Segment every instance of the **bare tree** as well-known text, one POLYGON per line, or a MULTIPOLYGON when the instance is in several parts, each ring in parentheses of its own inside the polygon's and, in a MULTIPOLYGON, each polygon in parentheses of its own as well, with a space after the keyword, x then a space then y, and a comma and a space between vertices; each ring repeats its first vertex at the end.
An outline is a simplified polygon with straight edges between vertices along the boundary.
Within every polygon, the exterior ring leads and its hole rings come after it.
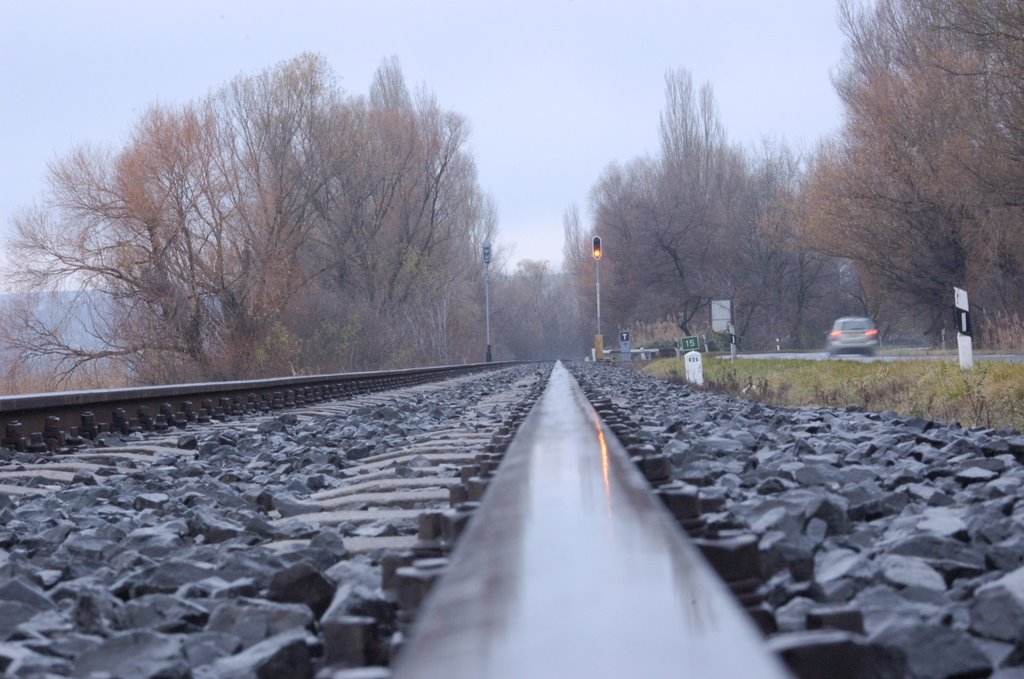
MULTIPOLYGON (((695 89, 688 73, 677 70, 666 75, 666 105, 660 121, 661 150, 658 156, 609 165, 590 192, 596 230, 605 240, 607 257, 602 264, 607 315, 612 327, 649 327, 670 318, 686 335, 709 330, 709 302, 714 298, 733 299, 736 328, 750 346, 774 345, 775 337, 786 337, 788 346, 817 344, 821 326, 834 311, 823 300, 834 302, 839 261, 810 249, 802 240, 801 225, 805 218, 798 196, 804 191, 801 161, 782 145, 767 145, 760 159, 729 143, 719 119, 710 85, 695 89)), ((581 289, 594 284, 591 268, 567 255, 567 262, 581 289)), ((574 218, 566 226, 566 243, 572 253, 580 249, 581 230, 574 218)), ((579 298, 591 308, 587 295, 579 298)))
POLYGON ((94 341, 83 345, 61 331, 61 327, 34 316, 23 319, 22 350, 57 360, 68 374, 94 359, 122 358, 140 370, 148 355, 159 360, 204 359, 208 308, 202 303, 199 278, 181 279, 202 267, 203 247, 209 235, 193 231, 195 215, 204 196, 200 184, 211 124, 198 109, 187 109, 176 113, 153 109, 140 121, 130 146, 116 157, 83 147, 51 166, 51 208, 25 213, 15 220, 17 237, 12 245, 16 256, 29 263, 17 271, 13 280, 20 288, 59 290, 66 288, 78 289, 73 305, 87 321, 87 332, 94 341))
POLYGON ((409 94, 396 59, 389 59, 379 69, 368 101, 353 101, 347 162, 337 164, 329 179, 318 238, 318 257, 328 275, 329 286, 349 299, 345 313, 376 337, 378 355, 364 359, 379 363, 386 356, 404 356, 404 360, 452 360, 468 357, 469 347, 479 345, 468 340, 456 351, 453 331, 468 324, 461 316, 480 317, 483 305, 474 303, 473 293, 479 286, 477 277, 480 245, 496 233, 496 209, 478 186, 474 162, 465 149, 470 127, 461 116, 441 109, 433 95, 425 91, 413 98, 409 94))
POLYGON ((133 380, 149 382, 198 377, 229 377, 358 366, 372 367, 433 360, 462 361, 479 342, 465 335, 481 312, 477 301, 479 244, 495 235, 497 220, 493 202, 479 190, 473 159, 465 149, 470 127, 460 115, 443 110, 429 91, 410 97, 396 59, 383 62, 368 98, 341 96, 325 61, 316 55, 303 55, 253 76, 241 76, 200 102, 174 108, 155 106, 140 119, 127 145, 117 150, 76 149, 52 165, 49 191, 39 207, 18 217, 11 253, 26 264, 12 281, 19 289, 48 290, 71 302, 76 328, 28 308, 8 328, 8 346, 28 359, 53 361, 65 376, 105 360, 125 364, 133 380))
POLYGON ((777 338, 789 347, 819 346, 823 327, 842 311, 840 294, 833 282, 840 262, 809 249, 799 238, 801 218, 798 200, 802 178, 799 158, 782 144, 765 142, 760 159, 751 162, 750 172, 742 191, 744 207, 736 211, 741 218, 733 228, 733 261, 730 268, 738 285, 733 297, 740 320, 740 333, 756 345, 772 346, 777 338))
POLYGON ((955 3, 944 0, 881 0, 871 8, 842 3, 842 21, 851 45, 836 84, 847 110, 847 123, 840 137, 820 148, 806 192, 806 234, 824 252, 854 260, 864 274, 865 287, 878 306, 888 306, 903 314, 918 314, 933 335, 947 322, 950 287, 969 285, 974 291, 971 305, 983 313, 991 307, 1014 313, 1024 301, 1019 293, 1022 268, 1020 230, 1020 150, 1024 145, 1020 124, 1024 59, 1020 58, 1020 13, 1016 3, 988 0, 955 3))
POLYGON ((610 301, 615 320, 622 328, 637 319, 677 317, 682 330, 690 333, 699 314, 707 310, 712 294, 722 294, 721 287, 730 278, 723 268, 721 231, 730 220, 740 176, 743 171, 742 155, 727 143, 717 115, 710 86, 695 92, 689 74, 681 70, 666 75, 666 108, 661 120, 661 155, 656 159, 637 159, 624 166, 614 164, 608 167, 592 191, 591 200, 597 230, 606 235, 610 254, 607 269, 616 282, 610 301))

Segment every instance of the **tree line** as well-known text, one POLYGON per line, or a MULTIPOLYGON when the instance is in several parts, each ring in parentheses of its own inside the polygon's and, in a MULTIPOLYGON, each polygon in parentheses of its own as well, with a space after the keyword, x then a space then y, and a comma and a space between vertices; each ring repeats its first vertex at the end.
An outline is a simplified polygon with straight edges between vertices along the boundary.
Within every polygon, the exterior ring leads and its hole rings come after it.
MULTIPOLYGON (((591 191, 592 232, 603 236, 607 257, 602 263, 602 310, 614 331, 665 319, 684 335, 708 331, 710 299, 733 299, 735 327, 748 348, 774 348, 776 337, 787 347, 820 347, 833 317, 856 313, 877 318, 887 339, 938 342, 944 329, 952 334, 952 286, 968 288, 981 344, 1024 347, 1024 49, 1024 10, 1018 0, 882 0, 862 4, 851 0, 839 4, 839 20, 849 42, 834 81, 846 113, 843 127, 811 152, 799 156, 783 144, 767 142, 754 152, 730 142, 719 118, 710 84, 696 87, 686 70, 668 72, 658 154, 607 166, 591 191)), ((594 316, 594 265, 589 256, 589 239, 574 207, 565 216, 566 266, 575 281, 576 297, 587 318, 594 316)))
POLYGON ((840 14, 849 40, 849 52, 835 83, 848 117, 842 135, 819 148, 808 176, 804 234, 819 251, 856 261, 861 280, 879 316, 906 315, 933 336, 949 323, 952 285, 967 288, 982 332, 997 340, 1000 328, 1019 326, 1024 309, 1024 6, 1015 0, 880 0, 871 7, 843 3, 840 14))
POLYGON ((7 244, 16 296, 8 301, 0 342, 8 374, 26 366, 45 369, 57 380, 90 372, 101 385, 113 375, 130 384, 481 361, 485 344, 482 245, 494 242, 492 320, 495 359, 581 357, 595 332, 595 273, 589 238, 603 237, 602 310, 604 335, 630 329, 648 339, 708 333, 711 299, 732 299, 737 332, 748 349, 820 347, 833 318, 850 313, 875 317, 887 342, 933 342, 952 330, 952 286, 969 290, 978 345, 1024 350, 1024 10, 1017 0, 842 0, 837 14, 848 45, 833 79, 846 113, 841 129, 809 151, 800 153, 775 140, 747 149, 731 141, 720 119, 711 85, 699 85, 682 69, 667 72, 657 152, 605 167, 590 190, 587 224, 575 205, 565 211, 563 269, 528 260, 509 270, 509 250, 498 245, 498 207, 478 182, 466 118, 444 108, 424 86, 410 93, 396 59, 383 61, 366 96, 342 92, 324 58, 308 53, 254 75, 241 75, 203 99, 180 106, 154 106, 140 117, 123 146, 109 150, 83 145, 53 162, 45 195, 14 219, 15 237, 7 244))
POLYGON ((122 375, 123 381, 139 383, 228 378, 483 360, 483 300, 481 244, 496 237, 497 211, 493 199, 480 188, 473 158, 466 145, 471 130, 465 118, 443 108, 426 88, 410 94, 396 59, 383 61, 366 96, 343 94, 324 58, 308 53, 255 75, 240 76, 205 98, 179 106, 154 105, 141 116, 121 148, 78 147, 51 163, 47 191, 36 206, 17 215, 8 251, 15 266, 8 283, 23 293, 11 297, 2 334, 11 366, 43 366, 64 378, 90 370, 122 375))
MULTIPOLYGON (((847 262, 810 249, 800 236, 800 198, 805 179, 803 161, 781 143, 765 143, 756 155, 730 142, 721 124, 710 85, 695 86, 689 73, 681 69, 666 74, 666 105, 659 124, 660 148, 657 154, 607 166, 591 190, 590 205, 594 218, 593 232, 601 235, 606 253, 602 263, 602 310, 606 334, 663 319, 675 335, 709 334, 711 300, 732 299, 736 330, 747 347, 775 345, 775 337, 790 347, 819 345, 826 325, 837 313, 857 311, 861 308, 860 290, 847 262)), ((595 267, 587 238, 575 207, 565 216, 566 263, 577 284, 577 297, 591 318, 595 313, 595 267)))

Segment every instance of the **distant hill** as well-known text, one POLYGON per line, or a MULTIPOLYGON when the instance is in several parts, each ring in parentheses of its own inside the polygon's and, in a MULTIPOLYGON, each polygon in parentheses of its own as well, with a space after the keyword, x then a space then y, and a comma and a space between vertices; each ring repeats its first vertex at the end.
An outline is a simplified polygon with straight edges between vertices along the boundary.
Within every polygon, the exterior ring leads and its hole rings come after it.
POLYGON ((59 291, 55 293, 0 293, 0 317, 10 318, 9 314, 21 307, 28 301, 35 299, 33 312, 48 328, 63 323, 65 338, 68 343, 88 348, 98 346, 98 341, 87 331, 87 319, 84 305, 80 303, 81 294, 91 298, 91 302, 103 305, 103 298, 102 294, 90 292, 59 291), (76 310, 80 310, 80 315, 76 315, 76 310))

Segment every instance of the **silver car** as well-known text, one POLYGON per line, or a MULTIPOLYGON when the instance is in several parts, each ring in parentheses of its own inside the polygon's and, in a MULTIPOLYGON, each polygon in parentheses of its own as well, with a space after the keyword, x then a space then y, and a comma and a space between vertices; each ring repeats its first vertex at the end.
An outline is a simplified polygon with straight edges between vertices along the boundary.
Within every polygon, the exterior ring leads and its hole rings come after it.
POLYGON ((864 317, 844 317, 836 320, 828 337, 826 349, 830 356, 842 353, 863 353, 869 355, 873 355, 879 344, 879 333, 872 319, 864 317))

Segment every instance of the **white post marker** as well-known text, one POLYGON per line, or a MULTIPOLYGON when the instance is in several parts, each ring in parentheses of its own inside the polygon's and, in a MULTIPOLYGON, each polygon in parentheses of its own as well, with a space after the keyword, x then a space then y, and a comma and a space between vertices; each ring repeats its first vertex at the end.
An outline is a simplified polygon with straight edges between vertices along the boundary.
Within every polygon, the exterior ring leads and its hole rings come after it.
POLYGON ((702 357, 699 351, 691 351, 686 353, 684 358, 685 362, 685 375, 687 382, 702 386, 704 382, 702 362, 702 357))
POLYGON ((960 367, 965 370, 973 369, 973 362, 972 339, 969 335, 958 334, 957 338, 960 367))
POLYGON ((486 339, 485 362, 490 363, 492 359, 490 324, 489 320, 490 314, 489 291, 491 254, 491 246, 489 242, 483 244, 483 260, 485 267, 485 307, 486 329, 486 339))
POLYGON ((965 290, 954 287, 954 304, 957 315, 957 342, 960 367, 965 370, 973 369, 973 356, 972 339, 970 333, 970 326, 968 296, 965 290))

